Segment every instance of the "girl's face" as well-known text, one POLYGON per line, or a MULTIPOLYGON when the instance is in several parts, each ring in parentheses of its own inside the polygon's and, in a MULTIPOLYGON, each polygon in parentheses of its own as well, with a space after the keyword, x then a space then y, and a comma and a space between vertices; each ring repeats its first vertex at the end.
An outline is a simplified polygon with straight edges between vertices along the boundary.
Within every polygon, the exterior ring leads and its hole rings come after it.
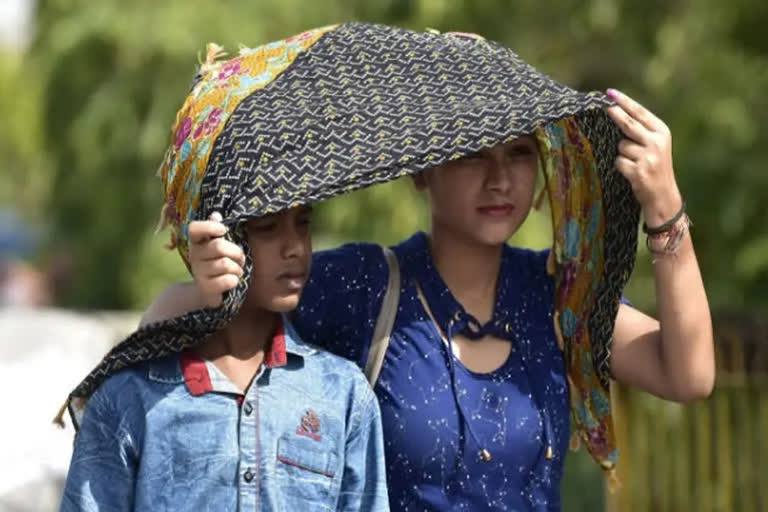
POLYGON ((487 245, 497 245, 505 243, 515 232, 526 218, 532 206, 538 168, 538 151, 534 137, 525 136, 508 143, 498 145, 475 154, 428 170, 414 178, 417 187, 426 190, 430 201, 433 230, 445 230, 466 240, 487 245))
POLYGON ((281 213, 252 219, 248 222, 248 241, 253 262, 253 269, 246 303, 248 308, 256 308, 278 313, 291 311, 297 307, 304 286, 309 276, 312 251, 310 229, 311 208, 304 206, 291 209, 281 213))

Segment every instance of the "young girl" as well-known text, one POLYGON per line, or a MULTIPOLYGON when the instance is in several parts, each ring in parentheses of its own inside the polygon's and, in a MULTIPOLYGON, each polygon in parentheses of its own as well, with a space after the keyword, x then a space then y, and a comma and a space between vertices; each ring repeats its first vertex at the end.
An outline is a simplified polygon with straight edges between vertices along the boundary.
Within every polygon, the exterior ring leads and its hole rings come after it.
MULTIPOLYGON (((417 187, 427 193, 431 214, 430 233, 418 233, 393 248, 402 274, 398 311, 375 391, 382 409, 390 506, 397 510, 560 510, 559 488, 569 436, 569 404, 579 404, 557 340, 569 332, 557 332, 554 326, 580 322, 579 317, 552 322, 556 288, 548 270, 549 251, 535 252, 506 245, 531 210, 538 166, 553 156, 555 147, 585 155, 591 154, 575 134, 557 135, 563 125, 554 125, 554 129, 484 149, 470 156, 431 168, 413 178, 417 187)), ((649 247, 654 254, 659 321, 623 304, 618 308, 609 367, 613 378, 670 400, 688 401, 709 395, 715 379, 712 334, 708 304, 688 230, 689 223, 673 172, 670 132, 662 121, 622 93, 608 91, 617 104, 608 113, 624 133, 615 167, 631 186, 644 214, 649 247)), ((304 337, 364 366, 390 272, 384 255, 377 245, 353 244, 313 255, 313 271, 292 322, 304 337)), ((244 255, 223 237, 227 229, 214 219, 190 224, 191 265, 197 285, 179 284, 165 290, 143 318, 146 324, 190 309, 221 304, 221 294, 236 285, 244 255)), ((594 427, 587 435, 592 447, 608 448, 604 429, 594 427)), ((610 408, 595 394, 594 407, 610 408)))

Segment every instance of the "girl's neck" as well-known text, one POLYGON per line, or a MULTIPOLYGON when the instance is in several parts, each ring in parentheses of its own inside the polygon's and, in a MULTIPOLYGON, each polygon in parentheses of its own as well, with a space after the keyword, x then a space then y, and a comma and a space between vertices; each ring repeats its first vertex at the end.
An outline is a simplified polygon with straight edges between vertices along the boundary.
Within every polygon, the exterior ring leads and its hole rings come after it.
POLYGON ((434 224, 429 236, 431 256, 435 266, 444 281, 458 302, 481 323, 485 323, 492 318, 496 295, 496 291, 503 246, 481 244, 448 230, 437 228, 434 224))

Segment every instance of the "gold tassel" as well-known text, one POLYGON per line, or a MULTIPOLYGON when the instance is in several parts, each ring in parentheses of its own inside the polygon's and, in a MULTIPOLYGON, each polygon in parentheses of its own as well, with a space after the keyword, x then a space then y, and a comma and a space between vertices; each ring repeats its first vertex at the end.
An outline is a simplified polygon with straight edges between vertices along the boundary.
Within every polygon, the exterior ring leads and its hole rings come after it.
POLYGON ((619 478, 616 470, 617 469, 613 468, 606 471, 607 475, 609 493, 613 494, 622 488, 621 480, 619 478))
POLYGON ((560 325, 560 317, 559 312, 555 311, 553 315, 554 329, 556 335, 556 339, 558 346, 563 353, 565 349, 563 336, 560 325))
POLYGON ((554 253, 555 251, 555 247, 553 247, 548 256, 547 261, 547 273, 551 276, 555 274, 556 268, 554 253))
POLYGON ((579 449, 581 442, 580 436, 578 432, 573 432, 570 438, 569 445, 569 447, 571 451, 576 451, 579 449))
POLYGON ((71 398, 68 398, 59 410, 52 422, 60 428, 65 428, 64 415, 67 410, 70 403, 71 398))

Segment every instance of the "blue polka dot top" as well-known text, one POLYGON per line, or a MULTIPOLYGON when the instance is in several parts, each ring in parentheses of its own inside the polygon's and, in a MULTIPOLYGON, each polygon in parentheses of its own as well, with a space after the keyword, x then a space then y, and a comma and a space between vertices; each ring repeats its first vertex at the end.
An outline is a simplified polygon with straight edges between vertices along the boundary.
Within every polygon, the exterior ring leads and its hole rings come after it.
MULTIPOLYGON (((559 489, 569 437, 569 401, 563 359, 555 338, 552 319, 553 282, 546 272, 547 253, 504 246, 493 318, 483 326, 458 304, 432 263, 427 235, 420 232, 393 248, 402 273, 400 300, 389 346, 374 390, 381 404, 390 506, 397 511, 454 510, 560 511, 559 489), (466 368, 442 339, 440 330, 449 336, 460 333, 471 339, 490 334, 509 341, 513 348, 504 364, 490 373, 476 373, 466 368), (434 321, 418 296, 421 289, 434 321)), ((371 244, 353 244, 315 254, 310 278, 292 322, 304 339, 365 366, 375 323, 387 288, 388 268, 381 247, 371 244)))

